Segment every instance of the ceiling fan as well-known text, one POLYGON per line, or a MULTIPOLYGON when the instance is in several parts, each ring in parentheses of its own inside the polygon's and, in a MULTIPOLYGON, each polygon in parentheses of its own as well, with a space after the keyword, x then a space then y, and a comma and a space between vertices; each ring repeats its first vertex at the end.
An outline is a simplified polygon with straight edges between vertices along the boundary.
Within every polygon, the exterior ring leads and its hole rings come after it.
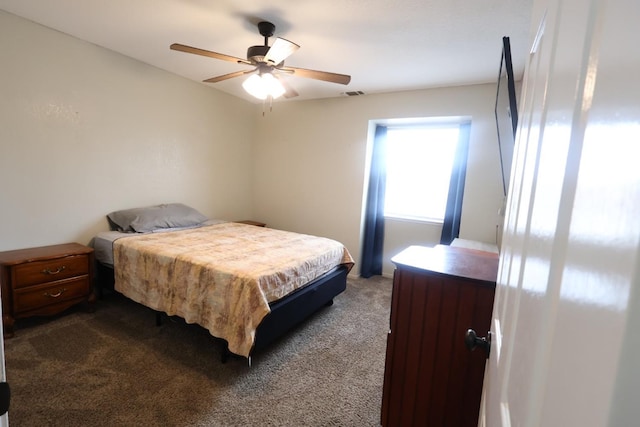
POLYGON ((299 94, 284 80, 280 78, 279 74, 285 73, 297 76, 346 85, 350 82, 351 77, 349 75, 285 66, 284 60, 297 50, 300 46, 278 36, 272 46, 268 46, 268 39, 275 33, 275 25, 270 22, 263 21, 258 23, 258 30, 264 38, 264 45, 250 46, 247 51, 247 59, 240 58, 177 43, 171 44, 170 49, 174 50, 252 66, 253 69, 233 72, 204 80, 204 82, 214 83, 241 76, 251 74, 253 75, 242 84, 245 90, 259 99, 274 99, 280 96, 287 98, 295 97, 299 94))

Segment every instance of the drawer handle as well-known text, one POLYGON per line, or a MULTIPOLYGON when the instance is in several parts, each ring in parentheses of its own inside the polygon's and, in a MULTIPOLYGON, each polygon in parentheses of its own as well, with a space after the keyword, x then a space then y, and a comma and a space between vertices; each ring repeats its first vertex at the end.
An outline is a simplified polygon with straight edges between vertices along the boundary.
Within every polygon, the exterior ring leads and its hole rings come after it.
POLYGON ((63 293, 67 291, 67 289, 65 288, 63 288, 54 293, 45 292, 44 295, 51 298, 56 298, 60 297, 63 293))
POLYGON ((41 271, 45 274, 47 274, 54 275, 59 273, 66 269, 66 266, 63 266, 59 267, 55 270, 51 270, 48 268, 47 268, 41 271))

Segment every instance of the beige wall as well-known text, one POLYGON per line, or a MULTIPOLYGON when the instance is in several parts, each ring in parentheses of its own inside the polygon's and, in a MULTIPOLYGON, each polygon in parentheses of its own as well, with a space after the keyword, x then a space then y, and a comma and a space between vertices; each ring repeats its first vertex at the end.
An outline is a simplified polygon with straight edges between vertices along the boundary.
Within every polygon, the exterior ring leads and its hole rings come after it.
MULTIPOLYGON (((493 114, 495 84, 308 101, 278 102, 262 117, 262 106, 247 103, 201 84, 192 82, 0 11, 0 53, 3 58, 0 105, 0 250, 73 241, 88 243, 93 235, 108 228, 104 214, 117 209, 174 201, 190 204, 211 217, 226 219, 250 218, 267 222, 272 227, 340 239, 359 260, 361 221, 370 121, 391 118, 443 116, 472 116, 471 142, 460 237, 494 243, 497 212, 502 200, 499 162, 493 114)), ((388 226, 399 231, 387 237, 387 258, 410 243, 435 244, 439 229, 406 229, 406 224, 388 226), (410 235, 415 241, 396 240, 395 236, 410 235)))
MULTIPOLYGON (((257 135, 261 136, 254 141, 254 212, 257 217, 275 227, 334 238, 343 242, 355 258, 359 259, 362 208, 371 121, 393 118, 459 116, 470 116, 472 120, 468 165, 461 228, 461 238, 494 243, 499 208, 503 200, 498 148, 493 107, 495 100, 495 84, 469 86, 298 102, 278 103, 263 117, 257 113, 257 135)), ((385 241, 385 274, 392 274, 390 258, 409 244, 439 244, 440 227, 395 221, 389 224, 385 241)))
POLYGON ((0 250, 75 241, 86 244, 98 231, 108 229, 104 214, 117 209, 174 201, 192 205, 209 216, 233 219, 251 217, 251 142, 253 138, 251 115, 254 105, 123 56, 0 11, 0 53, 2 60, 0 89, 0 250))

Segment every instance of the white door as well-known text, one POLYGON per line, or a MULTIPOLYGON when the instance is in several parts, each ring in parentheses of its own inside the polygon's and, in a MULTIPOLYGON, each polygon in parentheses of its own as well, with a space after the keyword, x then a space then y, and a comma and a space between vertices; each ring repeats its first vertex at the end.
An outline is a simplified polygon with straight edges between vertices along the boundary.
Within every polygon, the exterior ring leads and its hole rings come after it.
POLYGON ((533 17, 539 24, 522 87, 519 128, 504 231, 492 325, 493 344, 485 378, 479 425, 490 427, 525 426, 572 427, 640 425, 640 333, 633 330, 640 325, 640 0, 534 0, 533 17))

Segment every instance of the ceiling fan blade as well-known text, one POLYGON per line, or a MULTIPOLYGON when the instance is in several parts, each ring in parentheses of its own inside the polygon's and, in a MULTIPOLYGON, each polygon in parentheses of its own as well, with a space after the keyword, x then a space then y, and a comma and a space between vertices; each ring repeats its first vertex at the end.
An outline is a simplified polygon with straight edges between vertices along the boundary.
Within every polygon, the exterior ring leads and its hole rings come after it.
POLYGON ((238 71, 215 77, 210 78, 205 80, 203 80, 203 82, 210 83, 215 83, 226 80, 232 78, 237 77, 255 72, 257 70, 253 69, 255 70, 250 70, 238 71))
POLYGON ((294 75, 301 77, 308 78, 330 82, 335 83, 346 85, 351 81, 351 76, 342 74, 319 71, 300 68, 294 67, 282 67, 281 70, 288 72, 293 72, 294 75))
POLYGON ((286 98, 291 98, 295 97, 299 95, 297 91, 291 87, 287 81, 274 74, 274 75, 279 81, 285 89, 285 93, 282 95, 286 98))
POLYGON ((250 61, 236 57, 202 49, 176 43, 170 45, 170 49, 183 52, 188 53, 204 56, 236 63, 248 64, 251 65, 250 61))
POLYGON ((292 42, 282 38, 277 38, 273 44, 269 49, 267 53, 264 58, 265 62, 275 65, 279 64, 283 61, 289 56, 293 53, 300 48, 300 46, 292 42))

